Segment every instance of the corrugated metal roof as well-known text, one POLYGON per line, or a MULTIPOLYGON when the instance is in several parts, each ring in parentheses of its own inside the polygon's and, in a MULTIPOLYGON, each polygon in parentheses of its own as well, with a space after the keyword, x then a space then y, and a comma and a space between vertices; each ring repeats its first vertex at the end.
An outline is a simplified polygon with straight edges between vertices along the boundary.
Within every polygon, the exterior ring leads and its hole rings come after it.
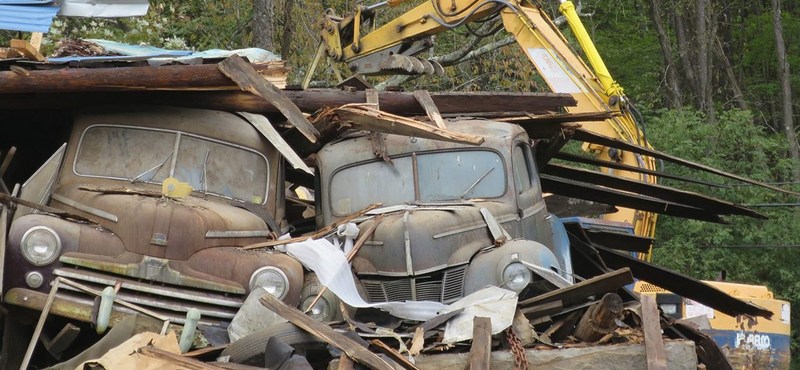
POLYGON ((0 29, 29 32, 48 32, 50 26, 60 7, 52 5, 52 1, 12 0, 0 0, 0 29))

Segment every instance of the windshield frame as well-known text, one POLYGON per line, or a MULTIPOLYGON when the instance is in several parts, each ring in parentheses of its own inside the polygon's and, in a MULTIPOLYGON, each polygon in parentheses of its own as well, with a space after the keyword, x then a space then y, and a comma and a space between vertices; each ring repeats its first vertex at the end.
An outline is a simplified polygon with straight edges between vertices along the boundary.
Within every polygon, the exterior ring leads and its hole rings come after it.
MULTIPOLYGON (((256 150, 240 145, 200 135, 178 130, 119 124, 108 124, 102 123, 89 125, 82 132, 75 153, 72 165, 72 170, 73 174, 79 177, 106 179, 131 182, 131 178, 126 178, 111 176, 84 174, 78 172, 76 167, 81 151, 84 137, 89 130, 98 127, 108 127, 169 133, 178 136, 177 143, 173 149, 176 151, 180 146, 180 137, 186 136, 219 144, 239 149, 256 154, 262 158, 266 165, 266 180, 265 193, 262 201, 259 205, 265 205, 269 198, 271 175, 271 169, 270 162, 264 154, 256 150)), ((193 189, 193 193, 203 194, 236 201, 247 202, 247 200, 237 199, 210 191, 203 191, 200 189, 193 189)), ((157 185, 162 185, 160 181, 139 180, 134 181, 148 184, 157 185)), ((169 164, 170 168, 175 162, 172 157, 165 165, 169 164)), ((176 161, 178 153, 173 151, 172 156, 176 161)))
MULTIPOLYGON (((434 154, 452 152, 476 152, 481 151, 494 153, 499 157, 502 163, 503 179, 503 189, 500 195, 494 197, 464 198, 467 199, 499 199, 507 196, 508 192, 508 169, 506 157, 500 151, 493 148, 471 147, 465 147, 463 148, 456 148, 428 150, 408 152, 390 156, 390 159, 409 157, 415 155, 420 156, 428 154, 434 154)), ((367 164, 384 161, 380 157, 351 163, 342 166, 334 170, 330 175, 326 177, 327 183, 327 188, 324 192, 328 199, 326 201, 330 214, 336 217, 340 217, 347 216, 347 214, 340 214, 335 211, 333 204, 333 198, 332 193, 333 189, 332 185, 334 177, 340 172, 355 167, 361 166, 367 164)), ((428 203, 460 201, 460 197, 450 199, 441 199, 433 201, 424 201, 428 203)), ((415 187, 422 187, 416 180, 415 187)), ((391 206, 385 204, 383 206, 391 206)), ((416 201, 412 199, 411 202, 416 201)))

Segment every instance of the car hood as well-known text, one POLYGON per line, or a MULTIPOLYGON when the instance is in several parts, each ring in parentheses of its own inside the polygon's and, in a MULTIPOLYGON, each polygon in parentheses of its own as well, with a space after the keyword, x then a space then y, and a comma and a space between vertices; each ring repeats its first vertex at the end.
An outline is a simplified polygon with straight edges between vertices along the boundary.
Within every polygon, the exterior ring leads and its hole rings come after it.
MULTIPOLYGON (((374 274, 388 276, 407 276, 424 274, 467 263, 477 253, 482 249, 493 245, 493 239, 479 209, 486 208, 501 225, 513 236, 518 234, 515 221, 518 217, 513 206, 500 202, 481 202, 468 205, 419 207, 387 214, 376 228, 370 239, 364 244, 353 261, 353 266, 357 274, 374 274)), ((363 230, 369 228, 373 219, 358 225, 363 230)))
POLYGON ((123 188, 129 193, 103 192, 78 185, 57 187, 51 202, 52 206, 86 217, 118 235, 127 251, 144 255, 175 260, 186 260, 195 253, 204 249, 221 246, 242 246, 265 240, 263 236, 252 235, 265 235, 268 229, 266 223, 256 215, 244 209, 229 204, 211 201, 193 196, 177 199, 160 196, 152 191, 123 188))

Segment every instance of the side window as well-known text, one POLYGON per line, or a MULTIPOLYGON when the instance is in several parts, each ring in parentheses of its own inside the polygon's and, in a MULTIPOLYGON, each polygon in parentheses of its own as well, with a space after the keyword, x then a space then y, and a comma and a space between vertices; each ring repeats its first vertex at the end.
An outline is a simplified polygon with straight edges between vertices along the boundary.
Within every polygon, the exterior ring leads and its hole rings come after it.
POLYGON ((528 156, 526 152, 530 150, 528 147, 521 144, 514 147, 512 155, 512 161, 513 169, 517 192, 520 193, 529 189, 532 187, 531 177, 527 160, 528 156))

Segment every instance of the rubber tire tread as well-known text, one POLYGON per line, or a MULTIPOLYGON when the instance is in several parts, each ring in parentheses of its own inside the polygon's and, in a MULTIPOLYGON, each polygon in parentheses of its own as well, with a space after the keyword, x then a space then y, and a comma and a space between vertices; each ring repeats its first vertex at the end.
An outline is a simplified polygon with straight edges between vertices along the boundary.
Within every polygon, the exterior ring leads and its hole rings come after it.
POLYGON ((285 322, 253 333, 242 338, 237 341, 232 343, 222 352, 221 356, 230 356, 228 361, 239 364, 264 367, 265 366, 264 357, 267 341, 272 337, 278 337, 282 341, 296 349, 307 348, 324 348, 328 344, 313 335, 291 323, 285 322))

